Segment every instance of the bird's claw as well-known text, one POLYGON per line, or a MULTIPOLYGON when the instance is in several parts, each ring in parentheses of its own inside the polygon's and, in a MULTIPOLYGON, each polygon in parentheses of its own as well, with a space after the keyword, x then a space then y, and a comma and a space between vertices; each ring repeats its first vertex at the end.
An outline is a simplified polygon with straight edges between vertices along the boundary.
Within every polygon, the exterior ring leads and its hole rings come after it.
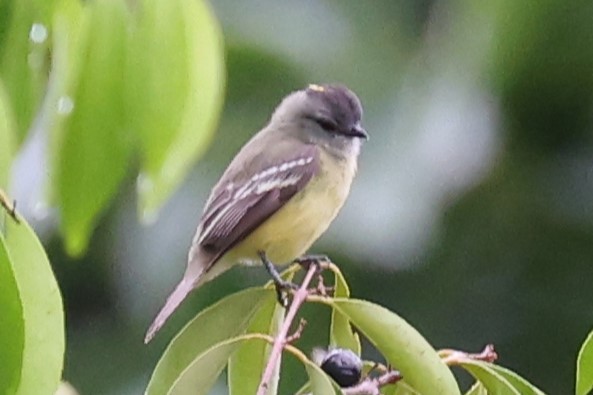
POLYGON ((315 254, 311 255, 305 255, 298 258, 293 261, 295 263, 300 265, 303 269, 308 270, 312 264, 317 266, 317 271, 321 271, 321 264, 324 262, 330 262, 330 258, 326 255, 320 254, 315 254))
POLYGON ((278 282, 274 281, 275 288, 278 302, 284 307, 288 307, 288 296, 291 290, 297 290, 298 286, 292 282, 286 281, 282 281, 278 282))

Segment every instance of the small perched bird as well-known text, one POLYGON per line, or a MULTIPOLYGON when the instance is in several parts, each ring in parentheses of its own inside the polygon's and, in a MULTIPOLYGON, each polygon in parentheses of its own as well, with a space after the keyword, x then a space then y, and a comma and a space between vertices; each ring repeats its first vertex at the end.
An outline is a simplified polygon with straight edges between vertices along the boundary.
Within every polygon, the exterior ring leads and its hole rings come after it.
POLYGON ((310 85, 305 89, 294 92, 285 97, 273 114, 268 124, 252 138, 237 154, 211 192, 206 204, 188 255, 187 267, 183 278, 169 297, 147 332, 144 343, 149 342, 173 312, 190 292, 238 263, 247 264, 289 263, 302 255, 331 224, 347 198, 357 167, 357 162, 362 140, 369 137, 361 126, 362 110, 360 99, 351 91, 342 85, 310 85))

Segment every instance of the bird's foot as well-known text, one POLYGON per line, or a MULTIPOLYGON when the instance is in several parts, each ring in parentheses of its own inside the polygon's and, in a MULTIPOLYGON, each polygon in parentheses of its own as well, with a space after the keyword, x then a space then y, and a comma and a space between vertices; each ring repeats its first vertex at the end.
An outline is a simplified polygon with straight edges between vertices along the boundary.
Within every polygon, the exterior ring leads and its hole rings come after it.
POLYGON ((285 308, 288 304, 288 293, 292 290, 298 289, 297 285, 289 281, 282 279, 275 266, 266 256, 265 252, 261 251, 258 254, 266 270, 271 277, 274 283, 277 295, 277 299, 280 304, 285 308))
POLYGON ((298 264, 304 268, 302 269, 308 270, 312 264, 316 266, 318 272, 322 270, 322 263, 331 261, 327 255, 320 254, 314 254, 310 255, 305 255, 298 258, 293 261, 294 263, 298 264))

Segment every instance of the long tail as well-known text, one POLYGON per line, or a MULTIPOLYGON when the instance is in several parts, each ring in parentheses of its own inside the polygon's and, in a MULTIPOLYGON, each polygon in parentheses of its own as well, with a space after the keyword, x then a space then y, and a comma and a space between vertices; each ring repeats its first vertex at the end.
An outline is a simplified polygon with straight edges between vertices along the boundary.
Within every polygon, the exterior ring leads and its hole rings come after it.
POLYGON ((192 282, 184 278, 177 286, 173 292, 171 293, 166 302, 152 323, 147 332, 144 341, 146 345, 155 335, 165 323, 170 316, 193 289, 192 282))

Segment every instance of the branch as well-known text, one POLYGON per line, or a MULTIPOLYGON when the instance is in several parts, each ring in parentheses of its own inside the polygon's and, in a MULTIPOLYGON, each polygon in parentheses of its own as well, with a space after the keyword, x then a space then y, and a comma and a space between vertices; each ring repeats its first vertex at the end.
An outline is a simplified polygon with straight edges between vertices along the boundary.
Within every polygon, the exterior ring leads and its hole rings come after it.
POLYGON ((7 213, 17 224, 21 222, 20 221, 16 212, 16 203, 15 199, 12 203, 6 194, 1 188, 0 190, 0 205, 5 209, 7 213))
POLYGON ((343 395, 380 395, 380 388, 387 385, 396 383, 403 378, 403 377, 399 371, 390 370, 386 372, 380 376, 373 378, 368 378, 364 380, 360 383, 353 387, 342 389, 343 395))
POLYGON ((488 344, 480 353, 469 353, 462 351, 457 350, 449 349, 440 350, 438 353, 441 358, 443 362, 449 366, 459 365, 466 361, 470 360, 477 361, 482 361, 491 363, 497 360, 498 356, 492 344, 488 344))
POLYGON ((258 388, 257 395, 265 395, 274 372, 274 369, 281 357, 282 350, 287 343, 287 336, 293 321, 299 308, 305 301, 309 293, 308 288, 317 270, 318 266, 311 264, 302 283, 299 288, 294 294, 292 301, 281 328, 274 341, 273 347, 260 383, 258 388))

